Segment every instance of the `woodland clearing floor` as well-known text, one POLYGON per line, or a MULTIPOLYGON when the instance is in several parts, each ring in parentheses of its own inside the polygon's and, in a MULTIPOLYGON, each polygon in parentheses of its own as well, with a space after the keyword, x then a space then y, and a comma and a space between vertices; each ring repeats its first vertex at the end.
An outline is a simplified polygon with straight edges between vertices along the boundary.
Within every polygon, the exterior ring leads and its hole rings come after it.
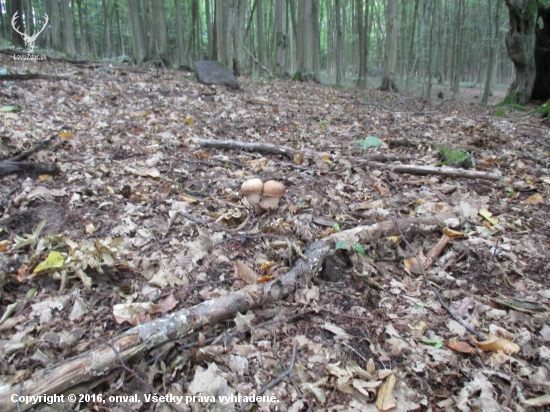
MULTIPOLYGON (((0 107, 17 106, 19 110, 0 113, 0 155, 7 160, 54 134, 53 149, 38 151, 25 160, 58 165, 59 174, 19 173, 0 176, 0 271, 2 275, 0 342, 2 385, 14 385, 32 378, 32 373, 84 352, 132 327, 243 288, 247 283, 269 281, 292 268, 313 242, 329 235, 398 218, 423 218, 453 214, 458 225, 452 230, 418 231, 399 236, 382 236, 372 243, 339 243, 314 278, 285 299, 211 325, 135 356, 95 379, 66 389, 65 394, 85 394, 80 410, 166 410, 166 402, 147 402, 146 395, 205 396, 188 405, 171 400, 175 410, 235 410, 242 402, 206 406, 207 396, 234 395, 248 396, 257 393, 288 368, 295 340, 298 346, 291 376, 264 392, 277 401, 257 403, 256 410, 320 411, 421 410, 543 410, 550 394, 550 304, 550 227, 549 124, 527 112, 512 112, 508 118, 490 116, 488 108, 441 99, 431 107, 410 96, 287 81, 239 79, 241 91, 201 85, 181 71, 151 71, 54 62, 24 63, 0 56, 0 65, 12 73, 73 74, 66 79, 2 82, 0 107), (500 181, 402 173, 364 163, 373 160, 389 165, 435 166, 440 160, 441 147, 473 154, 476 171, 502 174, 500 181), (276 211, 259 215, 244 204, 239 193, 242 182, 251 177, 284 182, 287 190, 276 211), (295 150, 292 157, 258 152, 197 147, 196 139, 270 144, 295 150), (427 279, 458 319, 489 338, 490 343, 480 345, 445 309, 427 283, 404 240, 410 242, 426 267, 427 279), (443 241, 445 246, 433 257, 428 252, 443 241), (52 255, 45 271, 35 268, 52 255), (114 395, 137 396, 117 400, 114 395)), ((50 410, 75 410, 67 398, 50 410)))

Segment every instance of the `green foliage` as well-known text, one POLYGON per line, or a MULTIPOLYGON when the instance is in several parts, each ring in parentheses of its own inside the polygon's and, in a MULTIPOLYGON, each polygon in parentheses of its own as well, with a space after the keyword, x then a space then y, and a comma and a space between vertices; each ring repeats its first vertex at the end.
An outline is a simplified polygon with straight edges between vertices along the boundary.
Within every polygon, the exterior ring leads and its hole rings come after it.
POLYGON ((335 250, 344 249, 348 246, 347 245, 346 241, 342 240, 341 240, 337 242, 335 246, 335 250))
POLYGON ((442 161, 436 164, 436 166, 448 165, 457 166, 465 168, 469 168, 473 166, 473 160, 471 156, 467 153, 463 152, 460 150, 453 151, 449 148, 441 145, 438 149, 442 161))
POLYGON ((5 106, 0 108, 0 112, 14 112, 19 110, 18 106, 5 106))
POLYGON ((518 102, 517 93, 515 92, 511 92, 513 93, 508 94, 504 99, 499 105, 500 106, 504 106, 517 103, 518 102))
POLYGON ((517 110, 523 111, 527 111, 528 110, 525 106, 518 104, 511 104, 508 106, 517 110))
POLYGON ((322 128, 324 128, 328 126, 328 121, 324 119, 319 121, 319 126, 322 128))
POLYGON ((370 147, 375 147, 383 144, 381 140, 376 137, 372 136, 368 136, 363 140, 355 140, 355 143, 359 144, 362 149, 365 150, 370 147))
POLYGON ((341 231, 341 227, 340 226, 338 223, 336 223, 332 226, 332 230, 336 232, 337 232, 341 231))
POLYGON ((443 347, 443 342, 439 340, 435 340, 424 338, 423 339, 422 337, 421 342, 425 344, 434 346, 434 348, 439 349, 443 347))
POLYGON ((364 256, 366 256, 366 254, 365 250, 361 244, 360 243, 356 243, 354 246, 355 251, 364 256))
POLYGON ((502 117, 506 117, 507 115, 506 111, 502 108, 497 108, 493 110, 492 113, 493 116, 502 117))
POLYGON ((535 112, 543 116, 544 117, 550 117, 550 98, 547 102, 535 109, 535 112))
POLYGON ((297 71, 292 78, 293 81, 302 81, 302 73, 297 71))

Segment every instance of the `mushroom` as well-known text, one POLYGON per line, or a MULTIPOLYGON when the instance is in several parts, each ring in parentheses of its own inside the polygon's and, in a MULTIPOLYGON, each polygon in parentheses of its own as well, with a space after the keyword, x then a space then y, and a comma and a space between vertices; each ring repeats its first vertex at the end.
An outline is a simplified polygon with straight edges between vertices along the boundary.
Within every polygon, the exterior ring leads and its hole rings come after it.
POLYGON ((264 183, 263 188, 263 197, 260 203, 260 207, 265 210, 277 208, 278 202, 280 197, 284 195, 285 191, 285 187, 282 183, 272 180, 271 180, 264 183))
POLYGON ((260 201, 260 197, 264 185, 261 179, 257 178, 253 178, 255 179, 250 179, 244 182, 241 187, 241 193, 244 194, 248 202, 251 206, 256 204, 260 201))

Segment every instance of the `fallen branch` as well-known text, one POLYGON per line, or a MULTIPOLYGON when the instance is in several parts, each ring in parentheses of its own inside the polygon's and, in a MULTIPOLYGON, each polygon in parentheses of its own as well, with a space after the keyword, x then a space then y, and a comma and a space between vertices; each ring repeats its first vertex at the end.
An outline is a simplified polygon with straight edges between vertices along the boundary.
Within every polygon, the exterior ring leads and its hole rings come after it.
POLYGON ((42 80, 65 80, 74 75, 75 71, 70 73, 50 75, 33 73, 25 74, 12 74, 0 75, 0 81, 22 81, 39 79, 42 80))
MULTIPOLYGON (((284 380, 284 379, 292 374, 294 368, 296 356, 297 344, 296 338, 294 341, 292 353, 290 363, 288 368, 280 375, 275 379, 261 389, 256 395, 256 397, 260 397, 268 390, 274 387, 284 380)), ((251 404, 251 402, 247 402, 239 411, 245 411, 251 404)))
MULTIPOLYGON (((321 269, 323 262, 334 250, 336 242, 345 240, 351 249, 356 242, 369 243, 382 237, 398 235, 400 233, 393 221, 387 221, 368 226, 362 226, 346 231, 336 233, 324 239, 311 244, 305 253, 307 260, 299 259, 294 268, 273 282, 248 286, 242 290, 175 312, 151 322, 134 327, 105 343, 99 344, 96 348, 36 372, 28 380, 11 386, 7 385, 0 388, 0 410, 8 411, 15 409, 16 405, 12 400, 20 392, 20 396, 34 396, 59 394, 79 384, 107 374, 122 362, 167 342, 183 338, 207 325, 212 325, 222 320, 281 299, 291 294, 298 288, 305 287, 314 275, 321 269)), ((440 217, 402 219, 397 222, 403 233, 430 233, 447 225, 453 227, 460 223, 454 215, 446 214, 440 217)), ((21 410, 26 410, 35 405, 21 402, 21 410)))
POLYGON ((428 278, 421 260, 413 247, 409 242, 407 238, 401 229, 400 224, 392 213, 392 218, 403 240, 417 261, 419 265, 426 284, 429 288, 436 296, 439 302, 446 311, 450 314, 453 319, 467 330, 479 340, 484 341, 488 338, 485 335, 477 331, 465 323, 463 321, 460 317, 456 315, 452 309, 445 303, 439 292, 431 283, 428 278))
POLYGON ((365 162, 362 164, 373 168, 390 170, 397 173, 404 173, 418 175, 438 175, 455 178, 483 179, 497 181, 503 179, 503 176, 497 173, 484 172, 480 171, 454 168, 444 167, 425 166, 407 165, 391 165, 375 162, 365 162))
POLYGON ((254 55, 245 47, 243 47, 245 51, 247 51, 255 62, 265 71, 272 77, 276 77, 275 76, 272 72, 256 59, 254 55))
POLYGON ((51 163, 41 163, 25 162, 5 161, 0 163, 0 176, 15 173, 24 173, 24 172, 40 174, 56 174, 59 170, 55 164, 51 163))
POLYGON ((36 152, 40 151, 41 150, 54 140, 58 134, 57 132, 52 134, 51 134, 47 137, 41 141, 39 142, 30 149, 19 154, 7 160, 14 161, 12 162, 19 161, 25 159, 36 152))
POLYGON ((233 150, 241 150, 254 152, 267 153, 278 155, 283 155, 288 157, 291 159, 299 152, 293 148, 265 143, 250 143, 227 140, 214 140, 191 138, 186 140, 186 143, 192 145, 197 145, 203 148, 213 148, 233 150))

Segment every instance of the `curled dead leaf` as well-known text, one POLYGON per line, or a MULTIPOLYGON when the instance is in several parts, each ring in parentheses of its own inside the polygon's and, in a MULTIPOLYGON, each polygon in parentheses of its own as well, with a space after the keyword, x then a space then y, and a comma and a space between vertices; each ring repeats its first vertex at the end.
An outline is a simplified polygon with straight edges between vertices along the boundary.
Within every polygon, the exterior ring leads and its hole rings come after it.
POLYGON ((448 348, 453 350, 457 352, 469 354, 469 353, 473 352, 474 348, 472 347, 467 343, 466 342, 453 340, 454 341, 450 341, 448 345, 444 345, 448 348))
POLYGON ((391 374, 385 382, 381 385, 379 390, 377 396, 375 404, 378 409, 382 411, 386 411, 395 408, 397 404, 393 397, 393 391, 397 381, 395 374, 391 374))
POLYGON ((521 348, 517 345, 507 339, 498 337, 492 334, 489 334, 487 340, 482 342, 478 342, 474 337, 473 340, 477 347, 483 350, 488 351, 501 351, 509 355, 511 355, 520 352, 521 348))
POLYGON ((238 259, 236 263, 237 273, 243 280, 249 284, 256 284, 258 280, 259 277, 257 273, 245 263, 238 259))

